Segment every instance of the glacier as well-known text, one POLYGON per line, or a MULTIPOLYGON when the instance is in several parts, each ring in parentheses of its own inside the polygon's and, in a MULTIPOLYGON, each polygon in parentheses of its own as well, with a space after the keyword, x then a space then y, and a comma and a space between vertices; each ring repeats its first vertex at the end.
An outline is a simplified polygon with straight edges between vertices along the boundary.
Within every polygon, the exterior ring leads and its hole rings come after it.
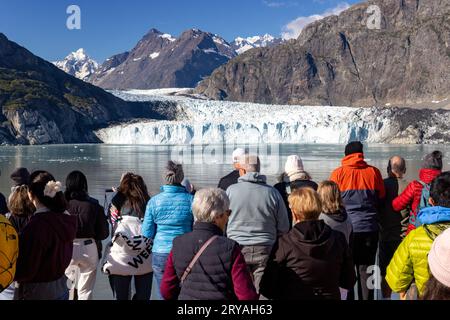
POLYGON ((173 121, 164 121, 144 120, 116 125, 96 131, 97 137, 106 144, 184 145, 189 144, 220 144, 224 143, 249 144, 301 143, 342 144, 354 140, 371 143, 413 144, 422 143, 445 143, 450 140, 450 112, 444 111, 419 110, 404 108, 384 108, 380 107, 364 108, 323 106, 269 105, 250 103, 205 100, 189 97, 190 89, 165 89, 163 90, 146 90, 112 91, 116 96, 129 101, 169 101, 176 104, 178 118, 173 121))

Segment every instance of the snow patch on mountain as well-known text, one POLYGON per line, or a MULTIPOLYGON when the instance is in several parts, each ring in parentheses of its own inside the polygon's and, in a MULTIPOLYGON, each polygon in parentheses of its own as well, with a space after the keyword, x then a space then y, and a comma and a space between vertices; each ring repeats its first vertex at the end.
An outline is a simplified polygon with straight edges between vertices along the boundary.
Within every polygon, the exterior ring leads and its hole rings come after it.
POLYGON ((99 64, 88 56, 83 48, 81 48, 76 51, 71 53, 61 61, 52 62, 53 64, 65 72, 82 80, 86 80, 99 69, 99 64))
POLYGON ((159 58, 160 52, 155 52, 151 54, 148 56, 152 59, 156 59, 158 56, 159 58))
POLYGON ((276 38, 268 34, 266 34, 262 36, 254 36, 245 38, 241 37, 237 37, 231 44, 233 48, 237 53, 237 54, 241 54, 251 49, 261 47, 270 47, 282 43, 282 38, 276 38))
POLYGON ((168 40, 172 42, 176 41, 176 38, 172 37, 172 35, 170 34, 166 34, 168 33, 160 35, 160 37, 168 40))

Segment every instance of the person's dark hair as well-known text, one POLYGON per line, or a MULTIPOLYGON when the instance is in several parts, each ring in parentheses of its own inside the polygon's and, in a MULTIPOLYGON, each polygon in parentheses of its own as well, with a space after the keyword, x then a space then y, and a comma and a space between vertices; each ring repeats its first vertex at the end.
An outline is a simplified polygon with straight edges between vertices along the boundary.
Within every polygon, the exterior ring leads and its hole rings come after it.
POLYGON ((74 200, 85 200, 88 196, 88 185, 86 176, 82 172, 78 171, 73 171, 67 176, 66 181, 66 187, 65 196, 67 201, 74 200))
POLYGON ((445 172, 440 175, 431 183, 430 192, 430 196, 434 201, 436 206, 438 206, 450 208, 450 172, 445 172))
POLYGON ((345 156, 346 156, 357 153, 363 153, 363 144, 359 141, 354 141, 347 144, 347 146, 345 148, 345 156))
POLYGON ((12 215, 21 216, 29 216, 34 213, 36 209, 28 196, 29 187, 25 185, 22 185, 15 188, 10 197, 8 205, 9 210, 12 215))
POLYGON ((429 169, 442 170, 443 166, 443 155, 441 151, 435 151, 425 156, 423 160, 422 167, 424 169, 429 169))
POLYGON ((15 169, 10 176, 10 177, 14 184, 14 186, 17 186, 28 185, 30 181, 30 174, 28 170, 25 168, 22 167, 15 169))
POLYGON ((425 292, 421 298, 423 300, 450 300, 450 288, 441 283, 431 274, 430 273, 430 278, 426 284, 425 288, 425 292))
POLYGON ((123 176, 118 191, 125 196, 132 209, 138 214, 140 218, 143 218, 145 214, 145 210, 147 203, 150 199, 150 196, 148 192, 147 187, 142 177, 138 175, 132 173, 128 173, 123 176))
POLYGON ((56 193, 56 194, 53 198, 45 195, 44 192, 45 188, 50 181, 56 181, 52 175, 48 172, 44 171, 34 171, 30 176, 30 181, 29 190, 32 195, 37 198, 39 202, 50 210, 57 213, 61 213, 67 210, 67 202, 62 191, 56 193))

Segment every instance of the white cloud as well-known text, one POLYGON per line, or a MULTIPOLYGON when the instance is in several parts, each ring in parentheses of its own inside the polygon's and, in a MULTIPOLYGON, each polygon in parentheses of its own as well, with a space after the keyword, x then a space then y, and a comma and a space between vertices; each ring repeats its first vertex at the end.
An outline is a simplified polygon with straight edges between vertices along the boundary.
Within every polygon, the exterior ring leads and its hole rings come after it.
POLYGON ((302 16, 290 22, 283 27, 282 36, 283 40, 295 39, 299 36, 303 28, 309 24, 313 22, 324 18, 325 17, 333 15, 337 15, 351 6, 347 3, 341 3, 334 8, 327 9, 324 13, 307 16, 302 16))

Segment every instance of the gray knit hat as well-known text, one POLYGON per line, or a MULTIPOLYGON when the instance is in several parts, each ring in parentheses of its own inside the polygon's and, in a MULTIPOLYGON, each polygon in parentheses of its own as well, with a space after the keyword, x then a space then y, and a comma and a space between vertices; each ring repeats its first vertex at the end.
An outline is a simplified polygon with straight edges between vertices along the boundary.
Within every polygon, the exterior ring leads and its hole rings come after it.
POLYGON ((423 169, 431 169, 442 170, 443 166, 443 159, 442 161, 443 156, 442 152, 439 151, 435 151, 425 156, 422 166, 423 169))
POLYGON ((168 161, 168 162, 165 169, 164 179, 165 181, 168 185, 181 184, 184 178, 184 174, 182 165, 172 161, 168 161))

